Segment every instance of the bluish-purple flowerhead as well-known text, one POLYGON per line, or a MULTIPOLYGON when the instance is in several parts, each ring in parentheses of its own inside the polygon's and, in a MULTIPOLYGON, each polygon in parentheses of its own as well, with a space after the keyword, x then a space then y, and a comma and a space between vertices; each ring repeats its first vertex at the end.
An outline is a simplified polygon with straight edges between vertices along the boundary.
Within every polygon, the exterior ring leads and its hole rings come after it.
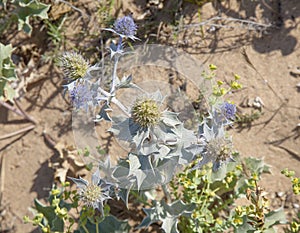
POLYGON ((221 106, 221 110, 226 119, 230 120, 234 120, 235 118, 236 110, 236 106, 237 105, 233 104, 227 102, 223 102, 225 103, 221 106))
POLYGON ((124 16, 124 17, 117 19, 114 24, 114 28, 116 32, 120 35, 122 35, 129 38, 135 35, 136 33, 137 27, 132 17, 130 16, 124 16))
POLYGON ((74 86, 70 87, 69 88, 69 93, 71 101, 76 110, 81 108, 86 109, 87 109, 89 104, 92 103, 93 103, 94 99, 93 92, 90 87, 88 83, 84 81, 80 81, 76 82, 73 83, 75 83, 74 86))

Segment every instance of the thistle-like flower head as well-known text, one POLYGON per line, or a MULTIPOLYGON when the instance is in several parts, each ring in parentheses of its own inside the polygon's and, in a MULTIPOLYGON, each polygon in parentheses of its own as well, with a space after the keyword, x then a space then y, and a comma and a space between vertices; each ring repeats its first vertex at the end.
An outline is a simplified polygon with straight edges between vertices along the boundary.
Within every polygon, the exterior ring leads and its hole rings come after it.
POLYGON ((86 206, 91 207, 95 209, 99 209, 103 216, 103 202, 108 199, 111 199, 110 195, 109 197, 109 192, 112 186, 112 184, 110 184, 106 183, 103 179, 100 178, 99 168, 92 176, 92 180, 91 184, 86 180, 79 177, 79 179, 69 177, 77 186, 80 199, 86 206))
POLYGON ((145 128, 152 126, 154 126, 158 122, 161 115, 158 104, 155 100, 148 98, 144 98, 146 99, 141 99, 136 101, 131 111, 133 121, 142 127, 145 128))
POLYGON ((136 33, 137 27, 132 17, 130 16, 124 16, 124 17, 117 19, 114 24, 114 28, 115 30, 120 36, 125 37, 129 37, 129 38, 135 35, 136 33))
POLYGON ((229 102, 224 102, 222 106, 221 105, 221 110, 226 119, 230 120, 234 120, 235 118, 236 109, 236 105, 235 104, 227 103, 229 102))
POLYGON ((80 109, 82 108, 86 110, 88 109, 88 105, 94 102, 94 92, 91 88, 88 82, 83 80, 77 80, 68 85, 67 86, 69 91, 70 99, 75 109, 80 109))
POLYGON ((137 30, 137 26, 131 16, 124 16, 124 17, 117 19, 114 24, 114 29, 108 28, 104 28, 104 30, 110 31, 120 36, 121 40, 119 42, 118 49, 121 49, 122 42, 122 38, 129 38, 133 40, 139 39, 135 36, 137 30))
POLYGON ((212 162, 213 164, 213 171, 217 171, 223 163, 228 163, 226 162, 234 161, 232 157, 232 144, 231 139, 225 136, 223 125, 216 125, 210 128, 205 122, 204 124, 200 126, 200 137, 201 145, 198 146, 203 148, 202 152, 201 150, 202 159, 192 170, 200 168, 207 163, 212 162))
POLYGON ((61 66, 66 77, 66 79, 70 80, 70 81, 78 79, 84 77, 87 71, 90 66, 88 62, 79 54, 75 52, 67 52, 63 54, 63 55, 60 59, 60 66, 61 66))

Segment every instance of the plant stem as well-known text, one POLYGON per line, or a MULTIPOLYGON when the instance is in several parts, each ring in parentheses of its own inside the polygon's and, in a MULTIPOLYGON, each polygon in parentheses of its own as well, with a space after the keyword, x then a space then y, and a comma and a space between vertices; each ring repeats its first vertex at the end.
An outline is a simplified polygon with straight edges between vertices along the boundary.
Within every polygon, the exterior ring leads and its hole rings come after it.
POLYGON ((126 114, 126 116, 130 117, 130 114, 129 114, 127 109, 119 100, 114 97, 111 99, 111 102, 117 105, 120 109, 121 110, 126 114))
POLYGON ((99 233, 99 229, 98 220, 96 223, 96 233, 99 233))
POLYGON ((114 60, 115 61, 113 70, 112 79, 112 83, 110 93, 112 95, 114 95, 115 91, 117 76, 116 77, 118 63, 119 59, 118 55, 116 55, 114 60))
POLYGON ((162 184, 162 189, 166 198, 167 203, 170 203, 171 201, 171 197, 166 185, 164 184, 162 184))
POLYGON ((90 233, 89 232, 85 225, 82 225, 82 227, 86 233, 90 233))

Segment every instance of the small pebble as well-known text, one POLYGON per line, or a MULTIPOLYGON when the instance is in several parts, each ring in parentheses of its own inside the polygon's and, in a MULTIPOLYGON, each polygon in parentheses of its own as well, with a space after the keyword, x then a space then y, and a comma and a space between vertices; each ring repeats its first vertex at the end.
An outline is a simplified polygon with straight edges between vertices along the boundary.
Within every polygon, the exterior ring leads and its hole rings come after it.
POLYGON ((284 192, 276 192, 276 194, 278 197, 282 197, 284 194, 284 192))
POLYGON ((299 209, 300 205, 296 203, 293 203, 293 207, 297 209, 299 209))

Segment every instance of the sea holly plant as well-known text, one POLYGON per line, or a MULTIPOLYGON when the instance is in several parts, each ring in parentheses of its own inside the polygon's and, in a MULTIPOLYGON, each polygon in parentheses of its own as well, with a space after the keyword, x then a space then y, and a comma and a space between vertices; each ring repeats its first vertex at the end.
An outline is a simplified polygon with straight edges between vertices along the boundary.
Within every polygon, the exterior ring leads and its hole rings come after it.
MULTIPOLYGON (((265 195, 249 198, 256 209, 240 214, 232 211, 235 199, 248 195, 246 190, 255 188, 261 173, 268 172, 268 168, 261 160, 251 159, 241 160, 234 149, 232 139, 227 132, 227 128, 232 125, 235 118, 236 107, 232 102, 223 100, 225 94, 231 90, 240 88, 237 74, 226 89, 221 81, 215 82, 216 66, 209 66, 209 71, 203 72, 197 77, 193 77, 190 81, 201 80, 199 88, 207 102, 206 111, 190 115, 199 119, 195 126, 187 128, 181 119, 180 112, 171 111, 167 104, 167 97, 160 88, 154 90, 134 82, 135 78, 131 73, 119 78, 121 61, 126 63, 126 54, 135 55, 135 51, 126 47, 126 42, 138 40, 136 33, 137 27, 132 16, 123 16, 114 23, 113 28, 103 29, 116 35, 117 39, 112 42, 109 48, 111 65, 107 65, 106 61, 92 65, 79 53, 65 52, 59 60, 66 77, 64 89, 74 107, 73 118, 80 123, 73 127, 74 132, 82 131, 80 142, 86 143, 83 159, 92 161, 93 174, 90 181, 84 178, 71 177, 68 179, 76 184, 77 191, 70 190, 69 181, 59 189, 54 187, 50 193, 49 206, 43 205, 36 200, 34 211, 36 215, 33 220, 25 216, 25 221, 41 227, 43 232, 131 232, 130 227, 126 221, 118 219, 111 214, 109 203, 114 200, 122 200, 128 208, 132 195, 144 208, 145 218, 136 228, 143 228, 155 223, 159 224, 163 232, 169 233, 182 232, 219 232, 234 229, 237 233, 240 225, 251 225, 251 229, 264 230, 272 229, 273 225, 282 222, 282 215, 276 215, 277 217, 266 224, 257 224, 263 219, 267 219, 275 214, 262 207, 260 199, 265 200, 265 195), (107 129, 120 143, 125 143, 127 152, 114 163, 107 153, 98 156, 93 147, 85 139, 93 140, 88 136, 91 129, 85 128, 87 120, 94 123, 108 122, 111 126, 107 129), (134 90, 136 94, 130 94, 130 104, 123 96, 130 90, 134 90), (71 218, 72 209, 77 209, 79 216, 71 218), (253 217, 258 212, 260 219, 253 217), (247 219, 254 219, 251 224, 247 219), (205 86, 208 80, 210 86, 205 86)), ((189 63, 184 67, 182 62, 177 62, 167 53, 171 58, 169 63, 188 69, 189 63)), ((157 55, 145 57, 150 60, 160 59, 165 61, 167 56, 162 58, 157 55)))

